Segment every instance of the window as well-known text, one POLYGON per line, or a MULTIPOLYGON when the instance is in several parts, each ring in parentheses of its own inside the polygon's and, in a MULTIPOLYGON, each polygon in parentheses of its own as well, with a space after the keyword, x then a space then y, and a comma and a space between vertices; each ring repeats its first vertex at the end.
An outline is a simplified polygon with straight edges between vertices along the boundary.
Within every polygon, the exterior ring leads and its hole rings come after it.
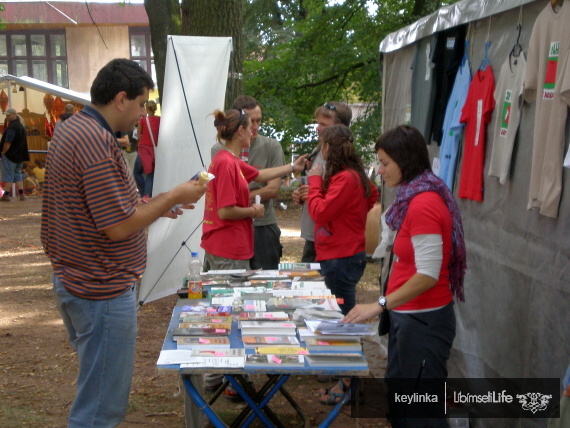
POLYGON ((17 31, 7 31, 0 33, 0 76, 10 74, 17 76, 28 76, 64 87, 68 87, 67 64, 65 34, 63 30, 40 30, 26 31, 21 30, 17 31))
POLYGON ((153 80, 156 85, 156 72, 154 66, 154 60, 151 43, 150 28, 146 27, 129 27, 131 55, 131 59, 136 62, 146 71, 152 76, 153 80))

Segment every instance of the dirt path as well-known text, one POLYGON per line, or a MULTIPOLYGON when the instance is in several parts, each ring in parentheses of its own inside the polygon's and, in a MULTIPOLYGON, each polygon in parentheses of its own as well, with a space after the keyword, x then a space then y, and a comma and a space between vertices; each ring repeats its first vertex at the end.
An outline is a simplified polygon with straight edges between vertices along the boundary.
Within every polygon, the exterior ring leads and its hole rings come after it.
MULTIPOLYGON (((50 265, 42 250, 39 235, 41 199, 31 199, 25 202, 15 201, 0 204, 0 426, 4 428, 30 426, 63 427, 75 392, 77 368, 76 354, 68 342, 63 324, 56 309, 52 293, 50 265)), ((155 364, 177 296, 171 296, 143 306, 138 312, 139 328, 134 375, 128 414, 122 428, 145 427, 184 427, 183 399, 176 376, 157 374, 155 364)), ((330 409, 319 404, 317 390, 325 386, 313 378, 293 377, 287 384, 287 388, 302 408, 312 425, 318 424, 330 409)), ((279 225, 283 229, 284 261, 299 261, 303 243, 298 230, 300 210, 289 202, 290 208, 285 211, 278 210, 279 225)), ((368 264, 365 275, 358 288, 357 298, 358 302, 369 300, 378 295, 376 280, 380 265, 368 264)), ((374 376, 382 376, 385 360, 376 341, 367 341, 365 347, 374 376)), ((384 426, 384 420, 351 419, 349 407, 330 426, 335 427, 355 426, 374 427, 384 426)), ((275 399, 271 407, 292 427, 300 426, 284 399, 275 399)), ((216 403, 218 410, 232 412, 241 405, 221 399, 216 403)))

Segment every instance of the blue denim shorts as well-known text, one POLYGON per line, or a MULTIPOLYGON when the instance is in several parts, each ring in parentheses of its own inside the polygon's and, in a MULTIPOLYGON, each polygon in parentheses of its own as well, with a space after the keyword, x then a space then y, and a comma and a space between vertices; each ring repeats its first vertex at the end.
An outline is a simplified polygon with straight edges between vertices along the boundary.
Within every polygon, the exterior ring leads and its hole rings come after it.
POLYGON ((15 183, 22 182, 23 180, 22 172, 23 162, 15 163, 11 161, 4 155, 1 159, 2 171, 2 181, 9 183, 15 183))

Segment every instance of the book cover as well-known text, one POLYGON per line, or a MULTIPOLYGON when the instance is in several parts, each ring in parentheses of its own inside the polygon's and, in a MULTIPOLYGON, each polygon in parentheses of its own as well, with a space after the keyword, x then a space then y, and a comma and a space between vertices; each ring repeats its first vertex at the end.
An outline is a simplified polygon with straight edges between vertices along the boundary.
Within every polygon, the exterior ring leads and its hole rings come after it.
POLYGON ((279 263, 278 268, 279 271, 288 270, 288 271, 297 270, 320 270, 321 268, 320 263, 279 263))
POLYGON ((237 318, 241 321, 246 320, 268 320, 283 321, 287 321, 290 319, 289 314, 283 311, 277 312, 243 312, 239 314, 237 318))
POLYGON ((229 323, 205 323, 185 322, 181 322, 178 326, 179 328, 192 329, 196 328, 205 329, 223 329, 230 330, 231 328, 231 322, 229 323))
POLYGON ((268 347, 283 346, 288 347, 295 346, 299 346, 299 342, 295 336, 242 336, 242 340, 245 348, 251 348, 263 346, 264 347, 268 347))
POLYGON ((356 353, 333 353, 329 354, 312 354, 306 355, 306 360, 309 366, 314 367, 337 367, 341 368, 352 367, 367 368, 368 364, 365 357, 363 355, 356 353))
POLYGON ((330 334, 337 335, 354 335, 365 336, 378 334, 376 324, 350 323, 343 323, 331 321, 309 320, 305 320, 306 326, 314 332, 326 335, 330 334))
POLYGON ((340 308, 334 296, 307 296, 303 297, 274 297, 267 300, 267 309, 270 311, 293 311, 299 308, 320 308, 326 310, 331 310, 340 312, 340 308))
POLYGON ((304 366, 304 355, 284 355, 268 354, 264 355, 260 354, 250 354, 246 356, 245 367, 253 368, 298 368, 304 366))
POLYGON ((228 336, 231 331, 227 329, 209 328, 175 328, 172 333, 173 339, 176 341, 178 337, 191 336, 228 336))
POLYGON ((184 315, 179 317, 179 322, 190 323, 205 323, 210 324, 208 323, 225 324, 230 323, 231 325, 232 319, 230 316, 216 316, 217 314, 196 314, 184 315))
POLYGON ((240 328, 251 328, 249 329, 258 328, 284 329, 295 329, 296 327, 294 323, 288 321, 284 322, 280 321, 274 321, 256 320, 254 321, 240 321, 240 328))
POLYGON ((309 353, 307 349, 303 347, 274 347, 268 346, 270 347, 259 347, 255 348, 257 354, 284 355, 308 355, 309 353))
POLYGON ((191 353, 191 357, 245 357, 245 350, 240 348, 236 349, 213 349, 207 348, 209 349, 193 349, 191 353))
POLYGON ((296 328, 288 329, 283 329, 261 328, 242 328, 241 331, 242 336, 296 336, 296 328))
POLYGON ((280 290, 272 290, 272 296, 277 297, 288 297, 313 296, 332 295, 331 291, 328 289, 284 289, 280 290))
POLYGON ((198 348, 219 349, 225 349, 230 348, 230 341, 228 337, 197 337, 187 336, 185 337, 180 337, 176 340, 177 344, 177 349, 194 349, 198 348))
POLYGON ((321 351, 325 352, 329 351, 350 352, 358 352, 362 351, 362 346, 360 338, 354 339, 350 337, 343 339, 311 338, 305 338, 305 345, 309 351, 321 351))

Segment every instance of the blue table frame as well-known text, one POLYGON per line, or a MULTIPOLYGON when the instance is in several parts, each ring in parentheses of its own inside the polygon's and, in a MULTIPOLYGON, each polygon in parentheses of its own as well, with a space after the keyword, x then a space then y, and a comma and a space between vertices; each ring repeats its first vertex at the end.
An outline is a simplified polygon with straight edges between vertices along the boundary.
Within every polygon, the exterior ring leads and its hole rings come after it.
MULTIPOLYGON (((291 375, 329 375, 353 378, 351 385, 340 401, 332 409, 318 427, 324 428, 330 426, 345 405, 349 402, 352 392, 356 390, 358 383, 358 378, 369 374, 368 367, 346 369, 342 367, 318 368, 306 366, 301 368, 291 369, 286 368, 280 369, 237 369, 187 368, 181 369, 179 365, 157 366, 160 372, 175 372, 182 378, 185 392, 185 419, 187 428, 202 428, 203 424, 202 414, 206 416, 215 427, 227 427, 203 397, 203 390, 202 373, 219 373, 224 374, 227 381, 245 401, 248 406, 236 420, 239 425, 234 426, 247 427, 258 417, 266 427, 284 427, 270 409, 268 405, 272 398, 280 391, 304 420, 303 412, 283 387, 291 375), (257 391, 249 386, 243 375, 256 373, 266 374, 268 378, 264 386, 257 391)), ((167 350, 176 349, 176 343, 172 338, 172 332, 178 325, 179 315, 183 306, 187 305, 189 301, 181 298, 173 311, 169 326, 162 349, 167 350)), ((243 344, 235 321, 230 336, 231 348, 242 348, 243 344)), ((246 354, 255 351, 247 349, 246 354)))

